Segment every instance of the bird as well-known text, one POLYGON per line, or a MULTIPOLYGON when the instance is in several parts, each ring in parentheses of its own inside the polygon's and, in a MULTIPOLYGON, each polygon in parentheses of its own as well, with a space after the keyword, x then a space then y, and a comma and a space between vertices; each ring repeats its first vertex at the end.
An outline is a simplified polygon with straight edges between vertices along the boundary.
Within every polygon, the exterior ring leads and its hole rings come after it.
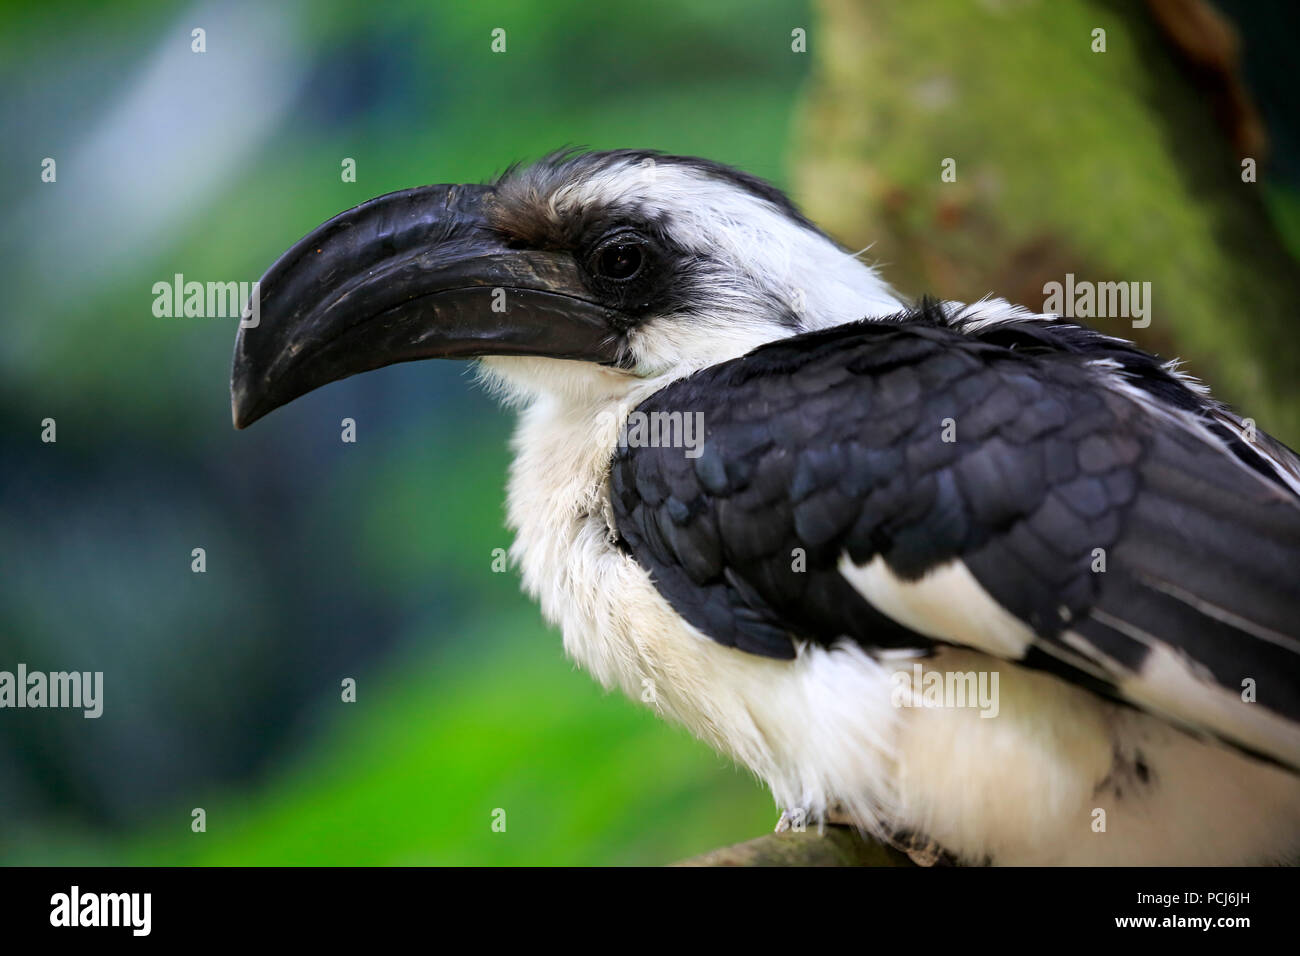
POLYGON ((561 150, 479 184, 423 186, 383 195, 337 215, 288 248, 258 283, 259 318, 237 331, 230 388, 236 429, 329 382, 396 363, 436 358, 473 359, 481 382, 518 414, 505 500, 513 563, 570 657, 607 688, 620 689, 754 773, 782 809, 777 829, 848 824, 928 865, 1294 864, 1300 851, 1300 459, 1180 368, 1122 339, 991 296, 972 303, 903 298, 866 259, 827 236, 775 185, 729 164, 648 150, 561 150))

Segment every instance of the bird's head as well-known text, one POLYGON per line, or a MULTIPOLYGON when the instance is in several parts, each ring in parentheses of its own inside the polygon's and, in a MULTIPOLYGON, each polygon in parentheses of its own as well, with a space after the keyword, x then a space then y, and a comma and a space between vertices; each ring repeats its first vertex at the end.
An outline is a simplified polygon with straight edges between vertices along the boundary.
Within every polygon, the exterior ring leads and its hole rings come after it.
POLYGON ((233 420, 240 428, 314 388, 359 372, 423 358, 482 358, 488 375, 515 397, 545 394, 618 397, 650 382, 656 386, 789 335, 898 310, 899 302, 872 270, 809 223, 780 191, 753 176, 707 160, 625 150, 557 154, 528 167, 513 168, 491 185, 426 186, 381 196, 336 216, 295 244, 271 267, 259 284, 258 324, 239 330, 231 381, 233 420))

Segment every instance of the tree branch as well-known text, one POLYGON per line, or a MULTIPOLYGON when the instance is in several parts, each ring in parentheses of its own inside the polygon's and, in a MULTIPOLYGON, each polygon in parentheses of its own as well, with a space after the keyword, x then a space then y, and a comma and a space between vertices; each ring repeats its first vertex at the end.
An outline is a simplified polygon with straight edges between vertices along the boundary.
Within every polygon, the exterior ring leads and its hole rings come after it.
POLYGON ((904 867, 914 866, 905 854, 861 836, 850 827, 829 825, 819 834, 816 829, 799 832, 772 833, 746 842, 708 852, 672 865, 685 867, 702 866, 841 866, 904 867))

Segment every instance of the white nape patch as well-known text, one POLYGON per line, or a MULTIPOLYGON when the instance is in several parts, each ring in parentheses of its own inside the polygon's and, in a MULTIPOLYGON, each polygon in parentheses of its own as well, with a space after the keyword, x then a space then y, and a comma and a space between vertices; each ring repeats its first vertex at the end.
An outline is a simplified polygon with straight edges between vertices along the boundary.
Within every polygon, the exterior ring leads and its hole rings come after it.
POLYGON ((1002 658, 1019 659, 1036 639, 1030 628, 996 602, 979 584, 964 563, 956 559, 932 570, 916 582, 905 581, 894 574, 880 555, 864 566, 854 564, 846 553, 839 562, 839 572, 876 608, 898 622, 926 636, 968 646, 1002 658))
POLYGON ((1036 313, 1020 305, 1013 304, 1000 297, 986 296, 975 302, 968 304, 956 301, 946 301, 941 305, 947 315, 958 315, 960 319, 958 327, 964 332, 977 332, 990 327, 1013 322, 1030 320, 1059 321, 1060 317, 1052 314, 1036 313))
POLYGON ((1207 399, 1211 396, 1210 388, 1193 375, 1182 368, 1183 360, 1175 358, 1165 361, 1162 366, 1164 371, 1191 391, 1207 399))

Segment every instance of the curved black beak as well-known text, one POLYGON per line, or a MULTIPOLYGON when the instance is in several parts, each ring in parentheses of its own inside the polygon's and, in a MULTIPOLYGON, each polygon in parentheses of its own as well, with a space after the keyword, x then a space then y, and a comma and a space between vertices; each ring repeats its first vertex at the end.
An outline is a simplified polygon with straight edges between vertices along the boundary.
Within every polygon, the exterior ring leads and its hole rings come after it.
POLYGON ((572 257, 566 253, 511 248, 488 224, 487 215, 495 194, 490 186, 435 185, 396 192, 373 199, 327 221, 284 253, 260 280, 236 338, 231 381, 232 419, 240 429, 301 395, 346 376, 400 362, 431 358, 466 358, 490 355, 529 355, 617 364, 622 344, 618 312, 593 302, 572 257))

